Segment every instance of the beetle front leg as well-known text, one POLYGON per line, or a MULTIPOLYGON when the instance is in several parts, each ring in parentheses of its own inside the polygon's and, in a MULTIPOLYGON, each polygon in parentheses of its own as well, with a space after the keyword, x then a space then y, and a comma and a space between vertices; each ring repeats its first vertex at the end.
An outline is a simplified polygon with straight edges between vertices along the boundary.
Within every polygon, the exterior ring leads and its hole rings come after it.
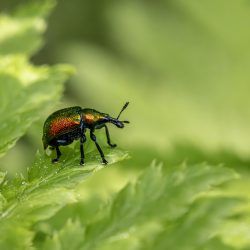
POLYGON ((117 146, 116 144, 111 144, 110 136, 107 125, 106 124, 104 125, 107 139, 108 146, 109 144, 111 148, 113 148, 117 146))
POLYGON ((83 145, 86 140, 86 138, 85 134, 82 134, 80 138, 80 150, 81 156, 80 165, 84 165, 84 149, 83 145))
POLYGON ((96 140, 96 137, 93 133, 93 131, 90 131, 90 136, 92 140, 93 141, 94 141, 97 148, 99 152, 102 159, 103 164, 107 164, 108 162, 105 158, 104 154, 102 150, 96 140))
POLYGON ((59 149, 59 146, 55 146, 56 152, 57 153, 57 157, 54 159, 52 159, 52 163, 54 163, 58 162, 61 155, 61 153, 59 149))

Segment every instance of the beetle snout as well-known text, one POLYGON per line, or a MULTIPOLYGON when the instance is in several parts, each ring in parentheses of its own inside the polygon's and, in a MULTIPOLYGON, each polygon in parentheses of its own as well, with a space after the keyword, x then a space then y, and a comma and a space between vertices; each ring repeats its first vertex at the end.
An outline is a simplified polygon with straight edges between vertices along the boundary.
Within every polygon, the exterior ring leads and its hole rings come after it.
POLYGON ((122 122, 118 121, 117 121, 115 125, 119 128, 123 128, 124 126, 124 124, 122 122))
POLYGON ((123 122, 120 121, 114 118, 109 118, 109 122, 113 123, 115 125, 119 128, 123 128, 124 126, 123 122))

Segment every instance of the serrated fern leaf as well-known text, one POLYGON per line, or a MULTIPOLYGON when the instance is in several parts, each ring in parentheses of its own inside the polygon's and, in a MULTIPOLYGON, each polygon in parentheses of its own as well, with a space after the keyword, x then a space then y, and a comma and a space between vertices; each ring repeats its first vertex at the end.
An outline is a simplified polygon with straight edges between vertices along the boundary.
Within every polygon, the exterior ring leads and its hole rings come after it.
MULTIPOLYGON (((28 171, 27 176, 28 177, 18 176, 11 181, 7 180, 2 183, 0 187, 5 201, 2 205, 3 206, 0 221, 0 231, 3 236, 8 230, 15 230, 11 227, 15 227, 18 223, 21 231, 22 226, 27 230, 32 225, 42 220, 46 220, 55 214, 59 210, 67 204, 74 203, 80 198, 75 189, 77 185, 84 181, 87 178, 95 171, 105 166, 95 159, 98 153, 90 152, 85 155, 87 159, 94 155, 94 160, 90 161, 84 167, 79 165, 79 152, 75 149, 68 149, 64 160, 62 157, 62 162, 57 164, 52 164, 50 158, 44 154, 37 154, 36 160, 28 171)), ((128 154, 119 150, 113 149, 107 152, 107 158, 111 164, 126 158, 128 154)), ((7 244, 2 236, 0 240, 0 250, 1 246, 7 244)))
MULTIPOLYGON (((209 233, 215 234, 214 226, 217 219, 222 217, 223 206, 226 201, 229 205, 225 208, 228 212, 232 206, 238 202, 233 199, 228 199, 223 198, 211 199, 205 196, 213 186, 216 186, 236 177, 235 172, 226 168, 209 166, 205 164, 193 166, 180 167, 164 176, 159 167, 151 167, 137 180, 135 184, 128 184, 124 189, 120 191, 108 206, 103 208, 93 222, 87 225, 81 225, 86 229, 82 236, 82 243, 79 249, 113 249, 117 247, 120 249, 139 249, 143 246, 139 239, 149 238, 148 234, 152 233, 152 239, 157 238, 156 235, 161 235, 168 227, 175 229, 176 224, 183 219, 183 230, 188 230, 185 224, 190 225, 190 221, 195 219, 199 220, 203 213, 205 219, 203 223, 208 225, 213 224, 208 229, 209 233), (211 214, 206 220, 206 213, 211 207, 218 208, 218 213, 211 214), (200 196, 203 196, 205 203, 199 202, 200 196), (195 217, 196 213, 198 218, 191 218, 195 217), (152 228, 156 230, 151 232, 152 228), (150 227, 146 226, 151 223, 150 227)), ((52 238, 48 237, 45 243, 46 249, 53 249, 51 246, 57 242, 57 244, 63 244, 61 240, 53 236, 52 238)), ((149 241, 144 247, 150 246, 153 241, 149 241)), ((198 224, 195 230, 198 230, 198 224)))

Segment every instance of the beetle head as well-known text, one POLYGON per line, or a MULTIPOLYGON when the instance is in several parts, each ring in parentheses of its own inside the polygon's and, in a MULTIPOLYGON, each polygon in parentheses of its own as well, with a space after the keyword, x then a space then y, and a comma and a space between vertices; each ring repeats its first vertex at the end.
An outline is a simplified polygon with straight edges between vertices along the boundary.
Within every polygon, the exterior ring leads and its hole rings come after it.
POLYGON ((123 128, 124 126, 123 121, 120 121, 114 118, 110 117, 109 118, 109 122, 110 122, 115 125, 119 128, 123 128))
POLYGON ((118 118, 114 118, 107 116, 109 117, 105 117, 109 120, 107 121, 110 122, 117 126, 118 128, 122 128, 124 127, 124 123, 129 123, 129 121, 120 121, 119 118, 121 114, 127 107, 129 103, 130 102, 126 102, 122 109, 121 110, 118 116, 116 117, 118 118))

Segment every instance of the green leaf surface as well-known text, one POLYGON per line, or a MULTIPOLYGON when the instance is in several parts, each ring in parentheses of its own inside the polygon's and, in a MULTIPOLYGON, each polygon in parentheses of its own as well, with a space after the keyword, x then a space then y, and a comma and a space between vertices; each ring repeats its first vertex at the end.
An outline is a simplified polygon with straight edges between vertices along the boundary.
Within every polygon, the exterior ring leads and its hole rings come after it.
POLYGON ((58 101, 59 97, 63 90, 63 86, 62 83, 68 78, 72 71, 70 67, 61 65, 62 66, 47 67, 49 66, 35 67, 28 63, 26 58, 22 56, 9 56, 1 59, 0 65, 0 106, 1 104, 0 113, 0 133, 1 137, 0 148, 0 156, 3 156, 7 150, 14 146, 15 142, 19 139, 33 122, 40 118, 43 113, 51 108, 52 100, 55 104, 58 101))
MULTIPOLYGON (((201 199, 197 201, 190 207, 188 212, 178 219, 170 228, 168 224, 166 227, 147 247, 141 249, 176 249, 180 250, 197 249, 204 249, 211 244, 215 240, 214 237, 218 234, 217 230, 220 225, 223 224, 223 220, 232 213, 233 209, 238 204, 239 200, 235 199, 225 198, 221 198, 205 199, 201 199)), ((224 248, 231 249, 231 247, 225 245, 224 248)), ((223 245, 222 241, 220 245, 223 245)))
POLYGON ((10 221, 1 221, 0 233, 1 233, 0 245, 1 249, 20 249, 35 250, 32 246, 32 240, 34 236, 34 233, 26 228, 22 225, 22 221, 16 220, 18 221, 12 220, 8 220, 10 221))
MULTIPOLYGON (((26 231, 35 223, 43 220, 47 220, 63 207, 68 204, 76 202, 80 199, 80 196, 76 189, 77 185, 84 181, 95 171, 101 169, 104 165, 100 164, 99 154, 92 151, 86 154, 86 159, 89 160, 84 167, 79 165, 79 150, 75 149, 68 150, 62 158, 62 162, 57 164, 51 164, 51 158, 45 154, 41 155, 38 152, 35 163, 28 170, 27 177, 18 176, 11 181, 7 180, 2 183, 0 189, 6 200, 2 210, 0 221, 0 231, 3 236, 10 230, 14 230, 16 224, 20 223, 20 231, 23 227, 26 231)), ((110 164, 111 164, 124 159, 128 157, 127 153, 113 149, 106 152, 106 157, 110 164)), ((0 238, 0 248, 6 244, 5 237, 0 238)), ((76 148, 79 148, 78 143, 76 148)))
POLYGON ((85 230, 81 225, 79 221, 72 222, 71 220, 68 220, 65 226, 61 231, 57 232, 52 236, 54 237, 50 239, 44 244, 43 249, 66 250, 77 250, 81 248, 84 234, 85 230))
MULTIPOLYGON (((204 232, 200 232, 203 236, 198 239, 204 242, 209 239, 205 236, 207 231, 213 237, 217 234, 216 229, 220 220, 222 220, 228 214, 232 213, 232 207, 239 205, 239 200, 230 197, 226 198, 219 196, 215 199, 207 196, 212 187, 219 185, 229 180, 233 179, 237 176, 234 171, 224 168, 211 166, 204 164, 193 166, 183 166, 171 171, 167 174, 163 175, 160 167, 152 167, 146 170, 144 174, 133 184, 129 184, 115 196, 108 206, 104 206, 93 220, 93 221, 86 225, 81 226, 86 229, 82 235, 82 243, 80 249, 113 249, 119 246, 119 249, 144 249, 143 246, 153 244, 154 238, 161 237, 160 235, 166 232, 171 236, 171 232, 178 238, 180 234, 179 230, 188 231, 192 224, 194 225, 193 232, 194 234, 200 230, 200 223, 204 223, 204 232), (217 212, 209 214, 210 209, 218 210, 217 212)), ((65 228, 61 228, 62 231, 56 232, 52 238, 48 237, 44 245, 46 249, 53 249, 54 244, 60 245, 62 250, 68 243, 57 237, 65 228)), ((189 245, 193 244, 199 246, 200 242, 196 242, 194 238, 191 237, 189 245)), ((168 241, 169 246, 173 246, 171 238, 163 238, 168 241)), ((187 245, 187 248, 174 248, 177 249, 189 249, 187 245)), ((79 217, 84 216, 79 213, 79 217)), ((158 249, 164 249, 162 246, 158 249)))

